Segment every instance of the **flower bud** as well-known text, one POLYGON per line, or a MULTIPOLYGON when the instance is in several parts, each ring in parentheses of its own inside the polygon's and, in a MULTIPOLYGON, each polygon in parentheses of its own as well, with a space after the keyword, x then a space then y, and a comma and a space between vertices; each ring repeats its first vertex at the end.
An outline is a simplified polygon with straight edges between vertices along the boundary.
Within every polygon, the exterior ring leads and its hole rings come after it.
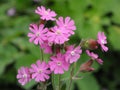
POLYGON ((83 40, 81 43, 82 47, 93 50, 98 48, 98 44, 96 40, 92 39, 87 39, 89 40, 83 40))
POLYGON ((94 68, 91 67, 93 63, 93 60, 90 60, 84 63, 80 66, 80 71, 83 72, 89 72, 94 71, 94 68))
POLYGON ((89 48, 93 50, 93 49, 97 49, 98 48, 98 44, 96 40, 90 39, 88 41, 89 48))
POLYGON ((45 24, 46 21, 44 20, 40 20, 40 24, 45 24))

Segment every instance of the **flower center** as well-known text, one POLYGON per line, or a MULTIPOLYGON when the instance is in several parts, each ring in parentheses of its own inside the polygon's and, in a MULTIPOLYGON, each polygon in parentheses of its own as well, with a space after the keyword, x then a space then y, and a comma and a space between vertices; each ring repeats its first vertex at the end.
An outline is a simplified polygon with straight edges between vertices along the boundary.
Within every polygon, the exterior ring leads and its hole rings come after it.
POLYGON ((57 62, 57 65, 60 66, 61 66, 62 63, 61 62, 57 62))
POLYGON ((27 74, 23 74, 23 78, 26 78, 27 76, 27 74))
POLYGON ((42 70, 40 69, 39 68, 38 73, 42 73, 42 70))
POLYGON ((49 12, 45 11, 45 15, 48 15, 48 13, 49 12))
POLYGON ((104 40, 100 41, 103 43, 101 44, 105 44, 105 41, 104 40))
POLYGON ((60 35, 62 33, 60 32, 62 31, 58 30, 57 29, 56 34, 60 35))
POLYGON ((72 56, 76 54, 75 53, 74 51, 71 51, 71 54, 72 56))
POLYGON ((37 37, 41 35, 40 34, 38 31, 36 34, 37 37))
POLYGON ((52 42, 48 42, 48 45, 51 46, 52 46, 53 43, 52 42))

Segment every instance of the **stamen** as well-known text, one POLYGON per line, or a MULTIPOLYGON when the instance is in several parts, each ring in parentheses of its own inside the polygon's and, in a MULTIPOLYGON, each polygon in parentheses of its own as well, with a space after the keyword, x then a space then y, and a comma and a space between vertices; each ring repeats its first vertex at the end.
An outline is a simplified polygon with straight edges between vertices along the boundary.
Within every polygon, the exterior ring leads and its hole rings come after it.
POLYGON ((36 34, 37 37, 41 35, 40 34, 38 31, 36 34))
POLYGON ((74 51, 71 51, 71 52, 72 57, 75 53, 74 51))
POLYGON ((61 66, 62 63, 61 62, 57 62, 57 65, 60 66, 61 66))
POLYGON ((62 33, 60 32, 62 31, 58 30, 57 29, 56 34, 60 35, 62 33))

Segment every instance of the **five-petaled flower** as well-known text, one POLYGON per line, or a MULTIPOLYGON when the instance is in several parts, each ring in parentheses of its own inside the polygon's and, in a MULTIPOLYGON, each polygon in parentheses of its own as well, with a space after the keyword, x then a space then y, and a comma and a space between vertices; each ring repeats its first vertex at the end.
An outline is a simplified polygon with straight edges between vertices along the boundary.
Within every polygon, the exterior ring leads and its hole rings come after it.
POLYGON ((30 72, 28 67, 22 67, 19 69, 18 70, 17 78, 19 83, 21 83, 21 85, 24 85, 28 83, 31 79, 31 77, 30 72))
POLYGON ((50 42, 52 42, 56 44, 62 44, 67 41, 69 40, 68 35, 69 34, 65 31, 63 30, 65 29, 55 26, 52 28, 51 29, 47 34, 48 40, 50 42))
POLYGON ((35 79, 36 82, 45 81, 49 79, 50 78, 49 74, 52 72, 49 70, 49 65, 45 63, 47 62, 42 61, 44 62, 40 62, 40 60, 39 60, 35 63, 37 64, 32 64, 30 70, 30 71, 32 75, 32 79, 35 79))
POLYGON ((65 20, 63 17, 59 17, 58 20, 56 20, 57 27, 58 26, 61 28, 63 28, 63 31, 68 32, 69 35, 74 34, 74 30, 76 30, 76 26, 74 24, 74 20, 70 20, 72 19, 70 17, 66 17, 65 20))
POLYGON ((30 37, 29 41, 31 42, 35 42, 33 43, 37 45, 40 44, 41 45, 47 38, 46 34, 48 30, 46 27, 45 29, 43 24, 42 24, 38 26, 35 24, 30 24, 30 27, 29 28, 31 32, 28 33, 28 37, 30 37))
POLYGON ((66 53, 65 54, 65 58, 67 62, 71 63, 76 62, 80 57, 81 52, 82 53, 81 47, 79 46, 78 45, 75 49, 74 45, 70 45, 72 46, 68 46, 67 49, 66 53))
POLYGON ((48 20, 46 21, 50 20, 54 21, 55 20, 55 16, 58 15, 53 11, 52 11, 49 9, 47 9, 43 6, 39 7, 37 7, 36 11, 35 9, 35 13, 40 15, 42 17, 39 17, 43 20, 48 20))
POLYGON ((66 62, 65 59, 64 55, 60 53, 59 53, 55 56, 53 56, 49 59, 51 60, 50 62, 49 60, 50 70, 54 72, 54 74, 63 74, 65 69, 65 71, 68 71, 69 67, 69 63, 66 62))

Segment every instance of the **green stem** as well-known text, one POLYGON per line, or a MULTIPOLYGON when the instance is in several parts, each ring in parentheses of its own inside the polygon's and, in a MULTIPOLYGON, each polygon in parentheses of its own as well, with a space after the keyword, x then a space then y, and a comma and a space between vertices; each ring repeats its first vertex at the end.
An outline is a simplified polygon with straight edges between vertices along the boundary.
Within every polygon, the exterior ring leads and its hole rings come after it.
POLYGON ((59 81, 59 88, 58 86, 59 89, 57 90, 61 90, 60 85, 61 75, 59 73, 58 79, 59 77, 58 83, 59 81))
POLYGON ((70 75, 70 81, 69 85, 68 90, 70 90, 70 89, 72 82, 72 78, 74 73, 75 63, 73 67, 72 65, 72 69, 70 75))
POLYGON ((52 73, 52 82, 53 90, 55 90, 54 81, 54 73, 52 73))
POLYGON ((43 90, 46 90, 47 89, 46 82, 43 82, 43 90))
POLYGON ((41 52, 41 56, 42 62, 44 59, 43 54, 43 50, 41 49, 40 48, 41 52))

